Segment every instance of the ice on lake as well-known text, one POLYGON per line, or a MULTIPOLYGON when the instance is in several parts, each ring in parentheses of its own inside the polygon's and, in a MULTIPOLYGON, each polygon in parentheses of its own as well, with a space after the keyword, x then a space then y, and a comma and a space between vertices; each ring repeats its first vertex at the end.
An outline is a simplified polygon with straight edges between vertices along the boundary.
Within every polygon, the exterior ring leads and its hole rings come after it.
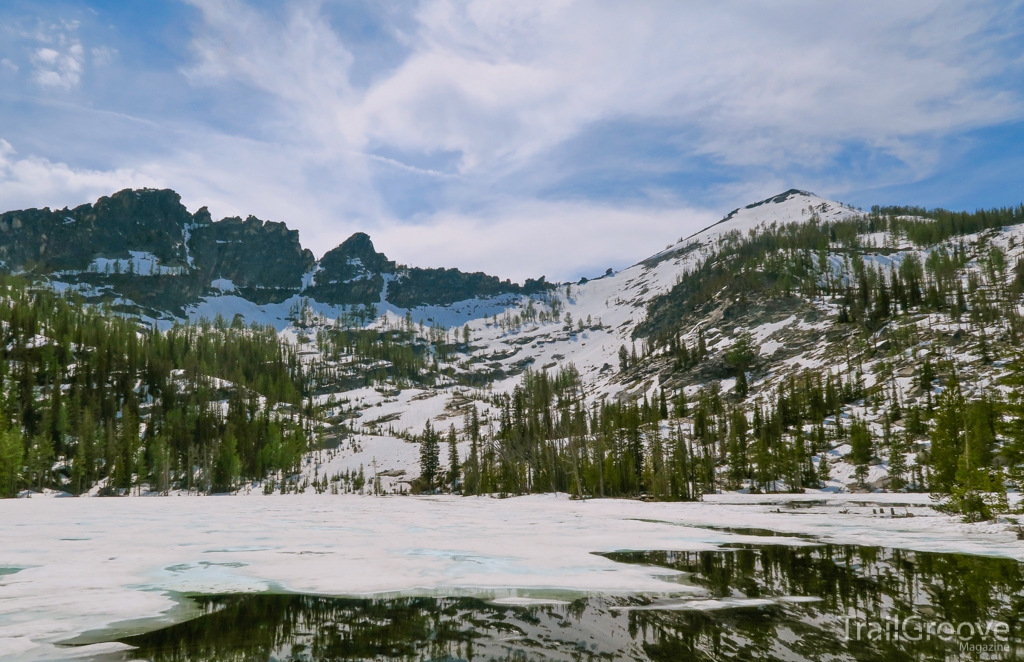
POLYGON ((551 495, 505 499, 445 497, 373 497, 304 494, 239 497, 68 499, 40 498, 0 501, 0 567, 19 571, 0 575, 0 657, 17 660, 60 659, 126 649, 126 644, 108 643, 69 649, 55 644, 126 623, 166 624, 184 617, 178 596, 285 592, 326 596, 392 598, 407 596, 482 598, 504 608, 555 608, 578 599, 700 597, 707 592, 669 564, 627 563, 607 555, 623 551, 711 552, 729 545, 770 543, 795 547, 812 546, 815 541, 936 552, 953 552, 1024 560, 1024 548, 1006 523, 965 524, 929 509, 927 495, 711 495, 705 503, 650 503, 612 499, 579 501, 551 495), (768 539, 752 532, 764 528, 781 534, 768 539))

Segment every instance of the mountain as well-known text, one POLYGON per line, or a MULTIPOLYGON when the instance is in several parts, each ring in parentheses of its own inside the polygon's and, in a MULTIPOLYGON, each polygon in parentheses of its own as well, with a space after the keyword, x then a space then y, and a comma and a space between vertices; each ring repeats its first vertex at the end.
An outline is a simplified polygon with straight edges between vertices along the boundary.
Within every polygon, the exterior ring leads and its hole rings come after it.
POLYGON ((542 292, 547 286, 543 279, 529 280, 522 286, 481 273, 467 273, 454 269, 428 269, 400 267, 375 250, 367 234, 357 233, 318 260, 300 244, 298 232, 282 223, 235 217, 214 221, 205 207, 190 215, 173 190, 125 190, 71 210, 30 209, 0 214, 0 265, 9 272, 48 279, 59 289, 74 289, 91 302, 106 302, 119 311, 158 319, 197 318, 209 310, 230 313, 234 307, 242 316, 280 323, 303 297, 330 307, 389 304, 397 308, 442 305, 478 297, 542 292))
POLYGON ((7 269, 38 279, 23 292, 13 279, 0 296, 0 321, 12 378, 0 381, 10 420, 18 421, 32 472, 7 483, 81 491, 188 490, 229 486, 268 491, 457 491, 468 494, 561 491, 577 495, 696 499, 708 491, 926 490, 945 495, 944 509, 985 520, 1009 508, 1005 489, 1024 486, 1024 365, 1017 350, 1024 333, 1024 207, 957 212, 906 207, 859 209, 794 189, 735 210, 713 225, 624 270, 573 283, 529 281, 522 286, 479 273, 402 267, 376 251, 368 235, 357 233, 316 262, 287 227, 254 219, 212 221, 205 209, 189 215, 170 191, 127 191, 75 210, 11 212, 0 216, 0 254, 7 269), (212 320, 213 324, 137 331, 119 316, 99 316, 75 297, 52 299, 52 290, 82 291, 86 301, 114 301, 121 309, 212 320), (93 453, 115 453, 77 473, 81 439, 107 438, 93 453), (85 422, 96 431, 69 434, 63 421, 85 422), (69 403, 80 403, 90 414, 68 413, 69 403), (441 460, 444 439, 454 467, 441 460), (142 438, 125 423, 145 424, 142 438))

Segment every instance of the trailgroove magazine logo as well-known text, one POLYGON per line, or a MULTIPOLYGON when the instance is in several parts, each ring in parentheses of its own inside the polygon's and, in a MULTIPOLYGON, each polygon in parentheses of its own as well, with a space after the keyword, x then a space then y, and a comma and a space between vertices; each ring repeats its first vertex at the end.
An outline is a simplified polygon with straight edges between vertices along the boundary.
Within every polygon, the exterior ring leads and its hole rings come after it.
POLYGON ((947 643, 959 643, 960 652, 995 653, 1008 653, 1010 649, 1009 639, 1010 627, 1003 621, 957 622, 930 620, 914 614, 902 620, 897 615, 890 618, 871 620, 850 616, 844 617, 845 625, 844 633, 846 641, 887 642, 924 642, 936 640, 947 643))

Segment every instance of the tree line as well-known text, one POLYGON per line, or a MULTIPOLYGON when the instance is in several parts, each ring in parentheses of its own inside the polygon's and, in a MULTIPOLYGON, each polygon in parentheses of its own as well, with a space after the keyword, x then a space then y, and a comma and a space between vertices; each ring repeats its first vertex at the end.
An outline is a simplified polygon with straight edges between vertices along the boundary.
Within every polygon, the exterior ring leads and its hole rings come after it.
POLYGON ((173 488, 210 492, 235 489, 241 480, 290 476, 315 442, 309 408, 302 405, 306 377, 293 347, 279 339, 273 327, 243 326, 238 318, 228 324, 221 317, 195 325, 175 325, 165 333, 85 304, 72 293, 61 295, 44 288, 34 288, 14 277, 2 277, 0 287, 0 495, 11 496, 19 490, 53 488, 79 494, 98 486, 107 494, 121 494, 147 486, 163 493, 173 488))

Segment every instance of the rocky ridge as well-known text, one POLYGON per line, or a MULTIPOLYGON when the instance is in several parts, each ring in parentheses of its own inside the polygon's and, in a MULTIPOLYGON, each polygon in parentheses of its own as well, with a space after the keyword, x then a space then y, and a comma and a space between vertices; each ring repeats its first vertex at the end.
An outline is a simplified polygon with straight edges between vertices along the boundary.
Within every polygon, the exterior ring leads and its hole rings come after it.
POLYGON ((481 273, 468 273, 453 269, 409 268, 395 263, 376 251, 368 235, 358 232, 318 260, 300 243, 299 234, 284 223, 232 216, 214 222, 206 206, 191 214, 182 204, 178 194, 170 190, 125 190, 72 209, 30 209, 0 213, 0 265, 5 271, 48 280, 59 289, 74 289, 91 302, 108 304, 118 311, 158 320, 195 318, 205 304, 216 302, 229 313, 233 305, 245 317, 246 304, 265 306, 308 298, 326 306, 343 307, 390 304, 399 308, 450 304, 456 301, 505 294, 539 293, 548 287, 543 278, 518 284, 481 273))

